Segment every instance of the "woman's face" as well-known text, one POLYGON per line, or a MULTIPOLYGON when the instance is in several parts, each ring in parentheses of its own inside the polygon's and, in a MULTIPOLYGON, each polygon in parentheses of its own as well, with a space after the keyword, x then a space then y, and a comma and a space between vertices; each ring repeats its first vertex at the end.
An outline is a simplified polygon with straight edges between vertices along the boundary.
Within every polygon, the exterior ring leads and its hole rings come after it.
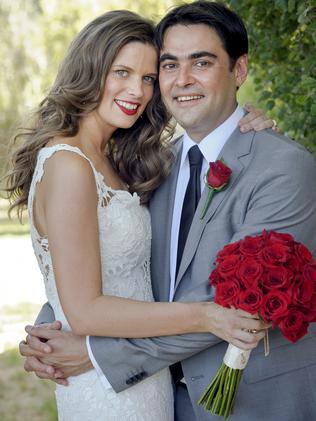
POLYGON ((139 42, 131 42, 121 48, 112 65, 106 79, 103 96, 97 112, 106 128, 110 129, 112 132, 118 128, 130 128, 142 114, 146 106, 152 97, 153 93, 155 80, 157 79, 157 53, 153 46, 139 42))

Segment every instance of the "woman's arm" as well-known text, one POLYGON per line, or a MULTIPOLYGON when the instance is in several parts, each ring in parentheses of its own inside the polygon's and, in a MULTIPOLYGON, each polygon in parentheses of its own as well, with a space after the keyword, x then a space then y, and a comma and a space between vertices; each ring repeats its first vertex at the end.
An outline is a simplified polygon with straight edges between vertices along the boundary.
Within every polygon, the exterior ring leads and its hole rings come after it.
POLYGON ((96 335, 135 338, 206 331, 203 315, 206 304, 191 303, 157 303, 137 301, 113 296, 102 296, 101 279, 101 270, 98 223, 97 216, 97 196, 94 175, 88 162, 83 158, 67 151, 62 151, 54 154, 45 164, 45 173, 37 192, 37 209, 43 209, 44 218, 43 229, 48 238, 58 293, 64 313, 74 332, 79 335, 96 335))

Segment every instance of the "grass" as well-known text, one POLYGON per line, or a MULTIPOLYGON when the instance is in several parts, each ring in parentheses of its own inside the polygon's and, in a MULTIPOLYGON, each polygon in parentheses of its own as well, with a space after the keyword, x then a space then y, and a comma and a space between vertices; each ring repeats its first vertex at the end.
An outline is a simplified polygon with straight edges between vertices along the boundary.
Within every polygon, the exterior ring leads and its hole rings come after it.
POLYGON ((20 356, 17 349, 10 349, 0 354, 0 370, 1 374, 0 381, 0 420, 5 421, 30 420, 35 421, 57 421, 57 414, 54 396, 54 384, 49 381, 41 380, 37 379, 33 374, 26 373, 23 368, 23 360, 20 356))
POLYGON ((16 345, 25 335, 23 329, 24 325, 33 321, 41 306, 29 303, 20 303, 15 306, 0 306, 0 317, 2 322, 0 328, 0 344, 3 351, 0 355, 0 421, 7 421, 27 420, 38 421, 57 421, 57 414, 54 395, 55 384, 49 381, 44 380, 40 380, 33 374, 26 373, 23 367, 24 360, 20 355, 16 345))
POLYGON ((33 319, 40 309, 40 306, 32 303, 26 302, 24 303, 19 303, 18 305, 14 306, 2 306, 0 309, 0 314, 3 314, 9 318, 13 320, 25 321, 33 319))
POLYGON ((26 213, 25 213, 21 224, 17 217, 13 217, 14 213, 12 215, 12 219, 9 219, 7 212, 8 210, 8 203, 5 199, 0 199, 0 236, 17 236, 29 234, 29 225, 28 225, 26 213))

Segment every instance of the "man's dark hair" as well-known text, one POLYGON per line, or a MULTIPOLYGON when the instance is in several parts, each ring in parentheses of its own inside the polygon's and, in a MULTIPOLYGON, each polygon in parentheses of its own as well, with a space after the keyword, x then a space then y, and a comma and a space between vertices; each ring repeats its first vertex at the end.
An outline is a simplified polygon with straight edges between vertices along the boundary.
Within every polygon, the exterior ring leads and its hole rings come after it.
POLYGON ((221 3, 203 0, 201 1, 194 1, 193 3, 180 5, 172 9, 158 24, 155 31, 155 39, 158 47, 160 50, 163 46, 165 32, 171 27, 177 25, 184 25, 205 24, 215 31, 221 40, 224 48, 228 54, 230 59, 230 70, 232 70, 238 58, 244 54, 248 54, 248 37, 246 28, 241 18, 234 12, 221 3))

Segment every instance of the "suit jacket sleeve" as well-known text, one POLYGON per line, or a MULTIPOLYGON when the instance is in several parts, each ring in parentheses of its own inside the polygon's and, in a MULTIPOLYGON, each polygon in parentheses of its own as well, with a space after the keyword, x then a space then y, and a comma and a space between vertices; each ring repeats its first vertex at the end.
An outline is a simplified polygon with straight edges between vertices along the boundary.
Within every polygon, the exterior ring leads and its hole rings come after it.
POLYGON ((51 323, 55 321, 55 317, 54 312, 50 304, 48 302, 44 304, 39 313, 35 321, 35 325, 41 324, 44 323, 51 323))
MULTIPOLYGON (((262 170, 254 165, 252 157, 246 157, 245 171, 241 177, 247 177, 247 185, 243 192, 238 191, 237 195, 243 194, 242 205, 245 209, 240 213, 242 217, 230 236, 230 242, 236 241, 247 235, 254 235, 260 233, 264 229, 291 233, 297 240, 302 242, 315 253, 316 205, 316 190, 314 186, 316 178, 316 167, 314 159, 300 147, 285 147, 280 154, 268 150, 266 158, 261 156, 262 170), (262 165, 262 160, 266 159, 266 163, 262 165)), ((175 362, 183 360, 221 341, 220 339, 210 334, 189 334, 184 335, 154 338, 138 339, 120 339, 96 337, 90 337, 91 349, 98 363, 115 390, 119 392, 131 385, 130 378, 140 373, 151 375, 175 362)), ((196 286, 195 291, 196 301, 205 301, 210 299, 204 281, 199 283, 194 281, 196 286)), ((189 301, 191 297, 184 294, 177 298, 183 301, 189 301)), ((257 144, 264 143, 265 139, 260 139, 260 135, 256 135, 259 139, 257 144)), ((238 186, 233 189, 238 189, 243 182, 239 179, 238 186)), ((216 224, 216 217, 209 223, 216 224)))

